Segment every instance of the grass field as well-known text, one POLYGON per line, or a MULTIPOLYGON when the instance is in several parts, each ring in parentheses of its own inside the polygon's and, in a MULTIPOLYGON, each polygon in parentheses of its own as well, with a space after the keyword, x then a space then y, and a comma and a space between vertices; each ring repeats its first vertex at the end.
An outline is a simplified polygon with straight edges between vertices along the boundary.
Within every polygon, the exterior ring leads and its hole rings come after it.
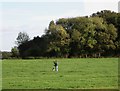
POLYGON ((12 60, 14 59, 8 60, 3 60, 2 63, 2 88, 5 89, 48 89, 84 89, 82 88, 89 89, 113 89, 117 89, 118 87, 118 58, 86 58, 88 59, 83 58, 79 59, 78 58, 75 58, 71 59, 57 59, 59 63, 59 72, 56 72, 52 71, 53 63, 54 59, 43 59, 19 60, 12 60))

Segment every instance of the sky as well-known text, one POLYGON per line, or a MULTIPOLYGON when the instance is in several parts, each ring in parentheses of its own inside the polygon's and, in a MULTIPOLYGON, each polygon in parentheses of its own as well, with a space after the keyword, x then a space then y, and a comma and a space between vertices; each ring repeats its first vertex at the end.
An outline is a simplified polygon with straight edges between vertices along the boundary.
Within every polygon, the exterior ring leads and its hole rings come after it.
POLYGON ((120 14, 120 2, 119 0, 118 7, 118 11, 120 14))
POLYGON ((53 20, 55 21, 59 19, 60 18, 67 18, 81 16, 92 15, 90 14, 95 13, 98 11, 105 10, 109 10, 113 11, 118 12, 118 1, 120 0, 99 0, 101 1, 93 0, 53 0, 31 0, 17 0, 19 1, 13 0, 1 0, 0 3, 0 50, 3 51, 10 51, 12 47, 16 46, 15 42, 19 32, 27 32, 31 39, 36 36, 40 36, 44 34, 44 30, 48 27, 50 21, 53 20))

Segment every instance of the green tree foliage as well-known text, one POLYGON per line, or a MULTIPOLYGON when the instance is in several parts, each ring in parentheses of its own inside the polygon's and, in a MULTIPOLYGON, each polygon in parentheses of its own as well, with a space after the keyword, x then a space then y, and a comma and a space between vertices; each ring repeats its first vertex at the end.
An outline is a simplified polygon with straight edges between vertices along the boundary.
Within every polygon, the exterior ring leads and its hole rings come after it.
POLYGON ((115 49, 117 54, 120 54, 120 13, 113 12, 109 10, 104 10, 100 12, 98 12, 93 14, 92 17, 97 17, 95 16, 102 17, 104 20, 104 22, 105 20, 107 24, 113 24, 117 31, 117 37, 115 41, 116 49, 115 49))
POLYGON ((68 47, 69 43, 69 35, 64 28, 60 25, 54 25, 56 24, 52 22, 54 21, 51 21, 49 27, 48 32, 49 36, 48 34, 50 41, 49 39, 49 44, 47 52, 51 54, 51 56, 60 56, 67 55, 68 51, 69 51, 68 47))
POLYGON ((21 46, 20 44, 18 48, 20 52, 20 56, 23 58, 28 57, 39 57, 47 55, 44 53, 46 53, 47 45, 47 40, 46 39, 48 38, 44 37, 46 36, 42 37, 36 36, 38 37, 34 37, 34 39, 22 44, 21 46))
POLYGON ((11 52, 7 52, 5 51, 0 53, 2 53, 2 59, 10 59, 12 55, 11 52))
POLYGON ((11 49, 12 57, 18 58, 19 56, 19 51, 17 47, 18 46, 15 46, 11 49))
POLYGON ((15 39, 17 40, 16 43, 18 46, 30 40, 29 35, 28 34, 24 32, 21 32, 17 35, 19 36, 15 39))
POLYGON ((20 45, 18 46, 20 53, 21 57, 28 57, 32 56, 37 57, 43 56, 52 57, 99 57, 108 55, 112 53, 113 54, 119 54, 120 46, 119 36, 120 32, 119 33, 120 25, 120 14, 118 13, 113 12, 105 10, 106 11, 103 11, 95 13, 90 17, 84 17, 66 18, 62 18, 57 20, 56 22, 52 21, 50 23, 48 27, 48 29, 45 29, 45 33, 43 36, 39 37, 40 36, 35 37, 31 40, 29 40, 29 38, 24 38, 27 39, 25 42, 22 40, 22 43, 21 40, 22 39, 25 39, 20 37, 16 38, 19 39, 18 44, 20 43, 20 45))

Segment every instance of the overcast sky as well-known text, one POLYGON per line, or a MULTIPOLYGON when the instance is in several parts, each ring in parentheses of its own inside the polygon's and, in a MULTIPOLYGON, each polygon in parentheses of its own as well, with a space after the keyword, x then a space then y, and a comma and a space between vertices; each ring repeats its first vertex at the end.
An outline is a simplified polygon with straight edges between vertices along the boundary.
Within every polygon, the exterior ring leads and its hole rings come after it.
POLYGON ((40 35, 44 34, 44 29, 47 28, 50 21, 53 20, 55 21, 60 18, 64 18, 80 16, 91 15, 92 13, 96 13, 98 11, 105 10, 109 10, 113 11, 118 12, 118 1, 120 0, 108 0, 104 1, 88 0, 60 0, 62 1, 56 0, 49 0, 49 3, 48 0, 34 0, 34 3, 33 0, 29 0, 29 3, 28 0, 22 0, 15 2, 15 0, 9 0, 9 3, 8 0, 1 0, 0 5, 0 50, 5 51, 10 51, 11 49, 11 47, 15 46, 15 41, 17 37, 19 32, 27 32, 29 35, 31 39, 36 36, 42 36, 40 35))

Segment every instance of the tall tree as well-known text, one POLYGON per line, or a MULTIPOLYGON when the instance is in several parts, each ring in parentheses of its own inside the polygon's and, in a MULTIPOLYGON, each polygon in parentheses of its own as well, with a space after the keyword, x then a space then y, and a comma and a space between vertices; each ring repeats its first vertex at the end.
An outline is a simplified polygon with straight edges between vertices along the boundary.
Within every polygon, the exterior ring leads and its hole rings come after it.
POLYGON ((48 52, 51 54, 49 55, 56 56, 62 56, 68 53, 69 38, 69 36, 65 30, 61 25, 56 25, 52 22, 54 21, 50 22, 49 28, 48 31, 49 36, 48 34, 50 40, 49 41, 48 52))
POLYGON ((28 34, 24 32, 19 32, 18 37, 15 39, 17 40, 16 43, 18 46, 30 40, 30 38, 28 34))

